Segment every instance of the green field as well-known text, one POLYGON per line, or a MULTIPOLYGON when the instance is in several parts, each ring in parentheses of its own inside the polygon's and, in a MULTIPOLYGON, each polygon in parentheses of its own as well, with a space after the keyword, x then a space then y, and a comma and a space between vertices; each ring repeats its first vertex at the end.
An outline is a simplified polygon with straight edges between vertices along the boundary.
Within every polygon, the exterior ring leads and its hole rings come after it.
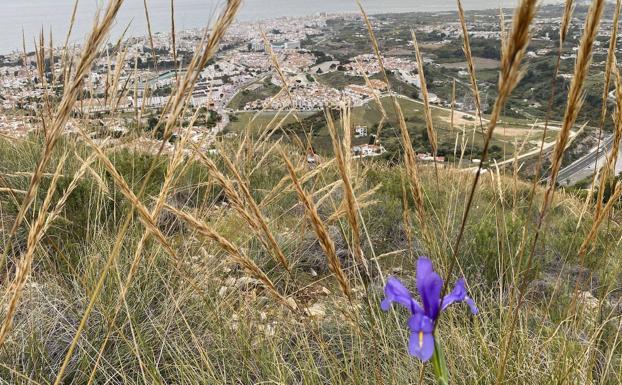
POLYGON ((270 98, 278 93, 282 89, 271 82, 271 77, 267 77, 261 81, 254 83, 239 91, 229 103, 228 107, 237 110, 242 110, 247 103, 257 100, 270 98))
MULTIPOLYGON (((274 112, 246 112, 237 114, 237 120, 231 123, 228 129, 234 132, 241 132, 249 128, 253 132, 258 132, 274 126, 283 119, 282 128, 275 133, 274 138, 295 134, 305 141, 309 137, 315 149, 322 154, 332 154, 332 145, 323 112, 274 112)), ((477 158, 483 144, 483 139, 476 121, 471 117, 461 113, 454 113, 455 128, 451 129, 450 110, 432 107, 433 122, 439 145, 439 154, 453 156, 457 135, 460 142, 466 141, 465 155, 477 158)), ((530 130, 531 122, 509 117, 498 126, 490 147, 493 158, 499 160, 514 155, 516 142, 520 145, 526 140, 523 152, 534 149, 543 132, 539 129, 530 130)), ((429 144, 422 103, 400 97, 399 103, 403 112, 415 150, 422 152, 430 152, 431 148, 429 144)), ((400 152, 401 148, 399 125, 391 98, 385 96, 381 101, 388 118, 380 132, 381 143, 388 151, 389 157, 400 152)), ((367 126, 369 134, 376 133, 383 114, 378 105, 373 101, 361 106, 353 108, 351 112, 351 123, 353 127, 359 125, 367 126)), ((353 144, 367 143, 368 138, 354 138, 353 144)), ((337 125, 341 128, 341 121, 338 113, 334 113, 337 125)), ((553 140, 555 133, 548 132, 547 141, 553 140)))

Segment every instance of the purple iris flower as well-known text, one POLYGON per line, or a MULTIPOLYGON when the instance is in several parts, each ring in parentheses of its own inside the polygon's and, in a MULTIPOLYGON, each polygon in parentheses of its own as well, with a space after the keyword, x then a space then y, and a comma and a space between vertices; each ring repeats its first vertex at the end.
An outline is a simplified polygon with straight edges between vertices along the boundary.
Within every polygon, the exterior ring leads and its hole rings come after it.
POLYGON ((434 337, 434 330, 436 321, 442 311, 452 304, 458 302, 467 302, 473 314, 477 314, 478 310, 473 300, 467 294, 464 279, 459 279, 456 283, 454 289, 441 300, 441 292, 443 285, 443 281, 433 268, 432 262, 426 258, 420 258, 417 263, 416 278, 416 284, 422 303, 423 307, 414 299, 408 289, 397 279, 389 276, 385 289, 385 298, 380 305, 383 310, 388 311, 393 301, 409 309, 412 315, 408 321, 408 325, 411 331, 409 346, 409 353, 425 362, 431 358, 435 350, 434 337))

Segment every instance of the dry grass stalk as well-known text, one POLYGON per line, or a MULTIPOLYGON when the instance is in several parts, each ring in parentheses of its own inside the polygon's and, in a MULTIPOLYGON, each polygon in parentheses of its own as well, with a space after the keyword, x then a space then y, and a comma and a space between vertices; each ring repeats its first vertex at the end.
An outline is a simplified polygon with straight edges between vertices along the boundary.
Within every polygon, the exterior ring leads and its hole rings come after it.
POLYGON ((10 235, 14 235, 18 228, 21 224, 36 195, 39 185, 41 181, 41 177, 51 159, 53 149, 57 143, 69 118, 78 96, 82 89, 84 80, 89 73, 92 64, 97 56, 99 49, 104 41, 120 7, 123 3, 123 0, 113 0, 109 4, 101 20, 95 24, 83 48, 82 55, 72 79, 68 80, 69 84, 64 93, 50 126, 49 132, 45 139, 45 143, 42 157, 38 163, 30 183, 26 196, 21 205, 18 214, 11 230, 10 235))
POLYGON ((501 70, 498 87, 499 92, 495 102, 486 133, 480 164, 476 173, 468 198, 461 225, 455 245, 453 255, 443 289, 443 295, 447 288, 447 283, 452 272, 464 233, 466 224, 472 205, 484 162, 487 160, 489 147, 492 136, 501 112, 510 94, 517 84, 520 78, 522 68, 521 63, 528 44, 530 35, 529 31, 530 25, 535 15, 537 0, 522 0, 514 15, 512 29, 506 40, 502 42, 502 51, 501 70))
MULTIPOLYGON (((261 202, 260 207, 266 207, 285 194, 293 190, 294 188, 289 181, 289 177, 285 175, 265 197, 261 202)), ((300 183, 303 184, 317 176, 321 174, 325 170, 330 168, 333 164, 335 160, 331 159, 322 163, 317 167, 308 172, 299 178, 300 183)))
POLYGON ((414 29, 411 30, 412 42, 414 46, 416 55, 418 73, 420 81, 423 101, 424 113, 426 123, 427 133, 432 149, 432 153, 436 156, 438 147, 437 140, 437 135, 434 129, 431 111, 429 101, 429 97, 424 70, 423 59, 419 49, 419 47, 414 29))
MULTIPOLYGON (((566 0, 559 33, 559 45, 553 77, 551 81, 551 90, 548 102, 541 142, 533 179, 529 202, 528 211, 531 211, 538 182, 540 178, 543 163, 544 147, 548 130, 549 121, 553 106, 554 98, 556 93, 557 79, 561 62, 561 58, 563 51, 563 47, 566 39, 570 21, 573 12, 574 6, 573 0, 566 0)), ((517 254, 522 254, 523 245, 520 246, 521 251, 517 254)), ((523 235, 527 235, 525 231, 523 235)), ((522 243, 524 244, 524 239, 522 243)))
POLYGON ((293 165, 285 153, 281 149, 281 155, 285 163, 293 185, 298 195, 299 199, 302 203, 318 238, 320 244, 327 258, 329 268, 337 280, 340 288, 342 292, 347 298, 351 300, 352 296, 351 288, 347 276, 343 270, 339 259, 336 254, 335 246, 324 223, 321 219, 318 213, 317 208, 312 199, 303 189, 297 176, 293 165))
POLYGON ((28 55, 26 47, 26 41, 24 28, 22 26, 22 48, 23 50, 22 61, 24 72, 27 73, 28 77, 30 77, 30 72, 29 68, 30 68, 29 64, 28 55))
POLYGON ((260 237, 267 249, 272 251, 277 262, 279 263, 289 272, 291 271, 291 267, 285 255, 269 227, 268 222, 264 217, 247 184, 243 179, 239 172, 238 168, 233 164, 229 158, 223 155, 223 159, 226 165, 233 174, 236 181, 245 198, 246 206, 249 209, 254 220, 255 226, 259 228, 260 232, 260 237))
POLYGON ((492 137, 503 108, 510 94, 519 82, 522 71, 521 63, 528 45, 530 36, 529 29, 536 12, 537 0, 522 0, 520 4, 515 10, 510 33, 501 43, 501 71, 499 75, 499 92, 496 99, 485 136, 481 160, 470 190, 453 252, 453 256, 448 269, 442 294, 447 291, 447 284, 455 265, 471 208, 484 163, 488 158, 488 151, 492 137))
POLYGON ((382 103, 379 94, 373 86, 371 82, 367 73, 363 69, 361 64, 358 59, 355 59, 358 71, 361 76, 363 76, 366 85, 371 93, 374 100, 382 115, 380 120, 378 123, 378 128, 376 132, 376 137, 379 142, 382 129, 388 118, 388 116, 383 104, 382 103))
MULTIPOLYGON (((605 78, 603 90, 602 101, 599 130, 599 140, 597 152, 600 150, 600 143, 601 139, 607 112, 607 102, 609 93, 611 78, 611 72, 615 69, 616 75, 616 108, 620 110, 620 105, 621 101, 619 101, 620 95, 619 86, 619 71, 617 67, 616 59, 615 55, 617 42, 617 38, 611 38, 608 50, 605 72, 605 78)), ((604 180, 607 179, 610 168, 610 162, 608 162, 601 180, 596 206, 596 217, 602 208, 603 192, 604 180)), ((617 0, 614 15, 611 32, 611 36, 618 37, 619 22, 619 18, 622 4, 622 0, 617 0)), ((615 121, 616 129, 616 135, 618 131, 619 121, 615 121)), ((617 120, 621 114, 616 111, 617 120)), ((619 143, 617 147, 614 139, 614 147, 619 148, 619 143)), ((598 164, 598 152, 595 163, 598 164)), ((594 183, 597 180, 595 176, 594 183)), ((594 191, 591 188, 590 192, 594 191)))
POLYGON ((283 88, 288 95, 290 100, 291 108, 294 108, 294 104, 293 97, 291 93, 287 79, 281 67, 278 59, 272 47, 271 43, 262 29, 261 31, 261 35, 266 51, 272 62, 273 66, 277 73, 280 79, 283 84, 283 88))
MULTIPOLYGON (((269 56, 274 68, 283 84, 281 91, 285 91, 287 93, 290 103, 290 108, 294 111, 293 115, 297 123, 301 128, 303 132, 306 132, 305 128, 296 111, 294 110, 295 108, 294 98, 292 94, 284 72, 282 69, 277 56, 274 51, 271 44, 263 30, 261 30, 261 36, 264 42, 265 49, 269 56)), ((290 137, 298 146, 301 150, 306 150, 304 145, 297 135, 294 135, 290 137)), ((249 147, 248 150, 252 151, 253 147, 249 147)), ((306 147, 311 147, 310 144, 306 147)), ((250 126, 246 127, 250 129, 250 126)))
POLYGON ((45 67, 45 48, 46 50, 44 39, 43 29, 39 33, 39 38, 38 45, 36 41, 34 45, 35 49, 35 53, 36 65, 39 82, 41 82, 41 86, 44 87, 46 86, 45 67))
POLYGON ((364 21, 366 25, 373 49, 378 61, 381 71, 382 72, 386 82, 389 90, 391 89, 391 85, 388 78, 380 52, 379 46, 373 30, 373 27, 369 18, 360 1, 361 0, 356 0, 356 2, 362 15, 364 21))
MULTIPOLYGON (((593 46, 597 33, 605 2, 604 0, 594 0, 586 19, 584 32, 579 49, 574 74, 568 94, 568 102, 560 132, 555 147, 553 155, 550 180, 542 204, 530 252, 527 259, 525 272, 529 272, 532 266, 536 247, 547 210, 551 203, 554 193, 563 155, 570 137, 570 132, 575 122, 583 101, 583 88, 591 60, 593 46)), ((505 374, 506 363, 509 356, 514 333, 519 314, 517 314, 523 303, 528 282, 524 276, 520 284, 517 301, 510 316, 509 325, 509 333, 507 334, 505 348, 502 353, 501 363, 497 373, 497 384, 501 383, 505 374)))
POLYGON ((176 67, 177 65, 177 58, 176 37, 176 33, 175 12, 175 4, 174 0, 170 0, 171 20, 171 39, 172 46, 171 48, 173 56, 173 62, 176 67))
POLYGON ((544 200, 541 209, 541 215, 543 216, 548 208, 552 200, 565 149, 570 136, 570 132, 575 122, 583 103, 583 97, 584 83, 588 73, 592 57, 592 51, 599 27, 602 14, 604 9, 605 0, 594 0, 586 19, 584 31, 579 48, 574 73, 567 97, 568 101, 561 129, 555 147, 552 158, 552 163, 548 187, 546 191, 544 200))
MULTIPOLYGON (((152 233, 167 252, 179 263, 176 254, 160 231, 155 225, 157 217, 170 190, 175 173, 183 158, 182 146, 178 147, 172 160, 169 165, 163 186, 152 214, 147 210, 129 188, 124 180, 118 173, 108 158, 99 147, 94 144, 89 137, 82 132, 85 141, 95 149, 97 158, 99 157, 121 191, 131 203, 132 210, 119 230, 113 249, 110 253, 99 279, 90 297, 89 303, 83 315, 77 330, 66 354, 61 368, 57 374, 55 385, 59 385, 72 356, 78 340, 85 327, 96 300, 103 287, 108 272, 120 253, 124 237, 131 222, 134 210, 136 210, 145 226, 145 231, 138 244, 130 271, 121 290, 121 295, 123 300, 115 310, 111 324, 114 324, 122 303, 125 304, 125 294, 131 282, 140 261, 143 246, 152 233)), ((88 384, 92 383, 109 336, 110 329, 102 344, 94 367, 89 378, 88 384)), ((191 286, 200 292, 199 286, 190 279, 191 286)), ((195 115, 189 127, 197 120, 195 115)), ((145 184, 144 184, 139 195, 143 193, 145 184)), ((184 138, 182 144, 186 142, 184 138)))
MULTIPOLYGON (((370 199, 378 192, 382 185, 380 184, 356 197, 357 205, 359 210, 368 207, 381 203, 376 200, 370 199)), ((327 222, 331 223, 336 221, 340 218, 348 215, 348 208, 344 201, 327 220, 327 222)), ((325 200, 340 187, 342 183, 335 183, 327 186, 331 186, 331 191, 324 197, 319 199, 316 204, 316 206, 320 207, 324 200, 325 200)), ((341 181, 335 181, 338 182, 343 182, 341 181)), ((319 189, 316 193, 320 191, 319 189)))
POLYGON ((77 154, 74 156, 82 161, 81 167, 77 170, 72 179, 70 183, 63 193, 61 197, 56 203, 54 208, 47 217, 43 232, 47 231, 47 230, 51 225, 54 220, 59 217, 64 207, 72 192, 78 187, 78 183, 83 177, 87 172, 88 170, 92 170, 90 166, 95 161, 96 157, 95 155, 91 155, 87 160, 81 160, 77 154))
MULTIPOLYGON (((403 112, 397 99, 394 95, 392 99, 394 109, 400 128, 402 143, 404 150, 404 163, 406 168, 412 195, 415 202, 415 208, 417 211, 417 217, 421 226, 425 229, 425 210, 423 190, 418 173, 416 155, 413 148, 403 112)), ((365 22, 373 49, 377 59, 381 71, 387 84, 388 90, 391 91, 391 85, 387 75, 374 31, 371 22, 360 1, 361 0, 357 0, 357 4, 365 22)))
POLYGON ((598 217, 603 208, 603 203, 605 187, 612 172, 614 172, 620 148, 620 142, 622 139, 622 81, 619 70, 616 65, 614 60, 614 64, 616 92, 616 108, 614 118, 615 127, 612 148, 607 158, 607 161, 600 174, 600 179, 595 216, 598 217))
MULTIPOLYGON (((230 0, 219 18, 209 39, 204 36, 183 80, 177 89, 175 97, 171 98, 165 107, 163 114, 169 112, 169 117, 166 122, 164 139, 158 151, 157 159, 163 150, 164 146, 171 134, 171 130, 187 106, 189 92, 197 81, 200 71, 214 54, 220 40, 231 23, 240 5, 240 0, 230 0)), ((154 226, 155 222, 146 209, 131 190, 127 189, 125 182, 111 166, 109 159, 104 154, 102 160, 111 174, 116 174, 115 181, 132 204, 132 212, 127 217, 118 233, 112 252, 108 256, 106 264, 94 289, 87 307, 84 313, 55 381, 53 385, 59 385, 75 349, 79 338, 93 309, 96 300, 104 285, 104 281, 107 273, 120 253, 123 239, 129 228, 134 210, 138 211, 140 217, 147 229, 151 231, 156 230, 155 234, 157 239, 169 254, 173 251, 167 243, 160 231, 154 226)), ((139 196, 142 196, 155 168, 153 164, 144 178, 139 196)), ((103 154, 100 149, 95 146, 99 157, 103 154)), ((91 139, 87 137, 87 142, 91 139)))
POLYGON ((165 144, 172 135, 172 130, 183 111, 187 107, 189 98, 191 97, 191 91, 198 80, 201 72, 216 52, 222 39, 228 28, 233 22, 238 10, 241 5, 241 0, 228 0, 224 10, 220 15, 210 33, 206 30, 205 34, 196 49, 195 54, 187 67, 185 75, 179 80, 178 85, 174 93, 169 100, 163 110, 162 116, 169 115, 164 125, 164 131, 162 143, 157 155, 160 155, 163 150, 165 144))
MULTIPOLYGON (((479 119, 480 127, 483 132, 483 126, 480 95, 477 82, 475 68, 470 44, 470 40, 463 8, 461 0, 457 0, 458 11, 463 35, 463 49, 467 63, 467 69, 469 74, 472 92, 475 100, 477 115, 479 119)), ((503 26, 504 21, 502 17, 501 22, 503 26)), ((454 93, 455 91, 455 78, 454 80, 454 93)), ((453 114, 452 116, 452 129, 453 127, 453 114)))
POLYGON ((512 90, 513 90, 520 79, 522 70, 521 63, 530 39, 530 25, 535 15, 537 0, 523 0, 514 13, 512 28, 507 38, 502 45, 501 72, 499 80, 499 94, 495 103, 497 111, 492 114, 488 129, 487 136, 490 136, 495 127, 500 113, 499 109, 503 107, 512 90))
MULTIPOLYGON (((278 112, 260 135, 255 144, 255 147, 258 148, 267 141, 277 130, 281 128, 287 117, 293 115, 296 120, 297 117, 293 110, 289 110, 281 119, 280 122, 277 118, 283 113, 285 106, 280 108, 278 112), (277 124, 273 127, 276 122, 277 124)), ((242 153, 245 148, 252 145, 250 141, 253 125, 256 121, 267 108, 268 104, 266 104, 261 110, 254 114, 251 120, 246 125, 243 139, 240 143, 235 158, 237 160, 241 159, 242 153)), ((296 134, 292 139, 289 132, 282 130, 286 137, 296 142, 302 147, 302 143, 296 134)), ((285 92, 285 87, 282 87, 275 95, 270 98, 271 102, 275 100, 285 92)))
POLYGON ((0 187, 0 193, 19 194, 23 195, 27 194, 27 191, 17 189, 2 187, 0 187))
POLYGON ((342 120, 345 130, 345 140, 346 144, 344 147, 337 134, 334 121, 330 111, 325 111, 326 120, 333 147, 338 168, 343 183, 344 195, 344 200, 348 222, 352 232, 352 245, 356 262, 363 265, 366 274, 369 276, 369 266, 361 247, 361 242, 360 227, 358 217, 360 208, 354 192, 353 182, 350 178, 351 171, 349 162, 347 158, 346 151, 349 155, 350 149, 349 142, 350 130, 348 129, 350 122, 348 108, 342 108, 342 120))
MULTIPOLYGON (((255 142, 255 146, 260 149, 272 136, 277 130, 283 126, 288 117, 292 115, 292 111, 290 110, 284 113, 284 107, 281 107, 269 123, 265 127, 255 142)), ((254 115, 253 118, 254 120, 259 115, 254 115)))
MULTIPOLYGON (((442 296, 447 292, 447 286, 456 263, 467 222, 473 202, 484 162, 487 160, 489 147, 492 136, 502 110, 508 98, 520 79, 522 68, 521 63, 530 39, 530 27, 536 12, 537 0, 522 0, 516 9, 514 14, 512 28, 506 40, 502 41, 502 51, 501 68, 498 87, 498 93, 489 122, 485 137, 481 160, 468 196, 458 235, 445 279, 445 283, 442 290, 442 296)), ((508 355, 504 355, 497 376, 497 383, 500 383, 505 371, 505 361, 508 355)))
POLYGON ((54 55, 54 46, 52 29, 50 26, 49 37, 49 44, 48 51, 49 55, 48 59, 50 64, 50 71, 51 83, 53 87, 56 85, 56 79, 54 69, 54 62, 55 64, 54 55))
POLYGON ((269 159, 273 152, 282 142, 283 138, 279 138, 273 142, 268 149, 264 151, 265 146, 268 142, 256 143, 255 149, 263 151, 262 157, 255 163, 254 167, 250 171, 247 178, 251 176, 259 169, 263 167, 265 162, 269 159))
POLYGON ((413 197, 418 220, 421 226, 425 226, 426 221, 425 216, 424 191, 422 186, 417 167, 417 160, 416 156, 402 110, 396 100, 393 101, 398 114, 398 122, 400 127, 401 139, 404 150, 404 164, 408 178, 411 192, 413 197))
POLYGON ((132 190, 100 147, 91 140, 82 130, 81 134, 88 146, 93 149, 100 161, 109 173, 121 192, 137 212, 140 220, 148 231, 155 236, 156 239, 172 258, 177 259, 177 254, 157 226, 157 221, 132 190))
POLYGON ((237 168, 227 157, 223 156, 226 165, 232 171, 241 190, 244 195, 244 198, 239 194, 231 180, 220 171, 215 163, 201 152, 196 146, 195 151, 199 157, 198 159, 206 166, 209 172, 223 189, 235 210, 247 223, 256 234, 266 249, 274 254, 276 262, 280 264, 289 272, 291 272, 291 267, 285 255, 269 227, 268 222, 264 217, 259 206, 254 199, 246 183, 242 178, 237 168))
POLYGON ((596 237, 600 226, 604 220, 609 214, 622 195, 622 182, 618 182, 615 187, 614 192, 610 198, 607 203, 597 216, 586 238, 579 249, 578 255, 580 256, 580 265, 583 266, 584 258, 587 252, 589 247, 596 237))
MULTIPOLYGON (((120 99, 124 92, 119 92, 120 81, 122 72, 123 66, 117 65, 114 72, 110 89, 110 99, 112 103, 111 106, 111 113, 114 114, 118 106, 120 99), (119 93, 119 95, 116 94, 119 93)), ((127 48, 121 50, 120 46, 117 54, 116 63, 124 63, 127 52, 127 48)), ((127 80, 129 82, 129 76, 127 80)))
POLYGON ((402 200, 402 220, 407 240, 409 255, 412 259, 413 255, 413 238, 411 222, 410 211, 407 190, 405 181, 403 175, 401 178, 402 200))
POLYGON ((61 61, 61 66, 64 70, 63 79, 66 83, 68 80, 68 72, 64 72, 69 69, 68 61, 68 48, 69 40, 71 36, 76 19, 77 12, 79 3, 79 0, 75 0, 74 3, 71 17, 69 22, 69 26, 66 34, 62 52, 61 61))
POLYGON ((523 153, 527 143, 537 123, 537 119, 531 126, 527 134, 524 138, 519 147, 515 147, 514 159, 512 163, 513 165, 513 197, 514 207, 516 206, 518 197, 517 194, 518 190, 519 172, 522 167, 522 164, 519 164, 519 155, 523 153))
POLYGON ((455 120, 454 113, 455 115, 456 98, 456 81, 454 77, 452 84, 452 93, 451 106, 450 127, 450 131, 454 131, 455 126, 454 122, 455 120))
POLYGON ((151 51, 154 61, 154 66, 157 73, 158 69, 157 64, 158 61, 155 48, 153 36, 152 32, 151 23, 148 6, 147 0, 143 0, 143 3, 146 21, 151 51))
POLYGON ((232 181, 219 170, 217 165, 208 157, 201 152, 199 148, 195 147, 195 152, 198 156, 199 161, 204 165, 205 165, 211 176, 215 178, 218 184, 222 187, 225 194, 238 214, 244 219, 253 230, 260 231, 260 227, 256 221, 246 209, 246 205, 244 199, 238 194, 232 181))
POLYGON ((35 250, 44 233, 48 215, 48 211, 55 193, 58 179, 66 159, 66 155, 60 160, 47 192, 46 196, 40 209, 37 218, 31 226, 28 235, 26 252, 17 265, 15 277, 8 290, 10 297, 7 303, 6 314, 0 326, 0 347, 4 344, 12 327, 15 314, 24 288, 30 275, 35 250))
POLYGON ((559 40, 561 47, 566 40, 567 35, 570 25, 570 23, 574 9, 574 0, 566 0, 565 2, 564 11, 560 25, 559 40))
MULTIPOLYGON (((159 194, 151 214, 153 218, 158 218, 164 206, 166 200, 172 190, 173 183, 184 158, 184 150, 189 135, 183 135, 181 141, 176 148, 172 158, 169 162, 164 180, 159 194)), ((117 302, 117 305, 109 322, 110 325, 114 325, 120 312, 122 304, 126 304, 126 296, 143 257, 143 250, 151 234, 146 228, 136 247, 131 265, 127 275, 120 289, 119 296, 122 300, 117 302)), ((99 349, 95 364, 93 366, 87 385, 91 385, 94 380, 102 357, 109 340, 110 335, 113 329, 109 328, 103 341, 99 349)), ((186 130, 186 133, 193 127, 198 117, 198 108, 186 130)), ((194 287, 198 286, 193 284, 194 287)))
POLYGON ((187 213, 177 209, 165 203, 165 208, 179 217, 187 223, 199 233, 217 243, 221 248, 227 252, 232 259, 246 270, 253 277, 261 281, 272 296, 280 302, 294 310, 295 306, 280 294, 270 279, 252 259, 246 255, 243 251, 233 244, 227 239, 193 216, 187 213))

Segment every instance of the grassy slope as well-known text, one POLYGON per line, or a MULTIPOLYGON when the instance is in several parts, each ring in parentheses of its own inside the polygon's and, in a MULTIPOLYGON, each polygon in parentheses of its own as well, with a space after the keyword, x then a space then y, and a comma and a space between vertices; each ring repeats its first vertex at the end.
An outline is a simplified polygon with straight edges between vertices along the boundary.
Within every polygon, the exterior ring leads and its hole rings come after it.
MULTIPOLYGON (((296 299, 302 307, 315 305, 316 319, 294 314, 274 302, 258 284, 240 281, 245 274, 227 259, 227 253, 169 215, 160 217, 160 227, 182 259, 176 262, 153 241, 147 243, 134 283, 123 301, 119 296, 119 283, 128 273, 133 253, 144 227, 134 219, 120 255, 113 267, 69 367, 65 383, 84 384, 95 365, 98 350, 108 332, 111 338, 97 366, 96 382, 133 384, 156 383, 220 384, 265 382, 322 384, 327 383, 419 383, 421 364, 406 354, 405 313, 385 314, 377 307, 381 297, 380 279, 377 275, 365 290, 348 256, 342 261, 356 290, 354 308, 341 295, 294 193, 277 185, 286 172, 279 156, 269 155, 259 169, 254 167, 266 149, 257 148, 253 158, 237 163, 247 177, 257 202, 278 194, 262 210, 294 270, 290 277, 279 268, 235 212, 222 203, 222 195, 202 166, 190 162, 170 192, 169 203, 193 213, 243 249, 265 270, 281 292, 296 299), (110 324, 112 310, 123 302, 117 322, 110 324)), ((115 241, 114 237, 129 207, 107 172, 97 163, 92 167, 110 189, 107 193, 88 175, 68 201, 63 218, 56 221, 39 246, 31 280, 19 309, 12 337, 0 352, 0 379, 9 384, 28 384, 19 372, 42 384, 52 380, 91 292, 115 241)), ((578 321, 568 326, 565 320, 570 290, 576 277, 576 251, 590 224, 589 215, 575 232, 581 201, 560 192, 557 205, 549 217, 544 238, 535 251, 537 263, 526 304, 521 309, 507 376, 511 383, 532 384, 549 383, 564 376, 585 381, 592 345, 586 342, 602 326, 599 361, 607 370, 604 383, 617 383, 621 367, 615 308, 603 302, 604 319, 597 320, 598 308, 582 308, 578 321)), ((527 211, 529 185, 502 177, 500 185, 487 174, 479 189, 459 261, 459 274, 465 276, 482 313, 473 319, 459 305, 443 316, 438 335, 445 346, 454 383, 493 384, 507 318, 513 306, 508 289, 517 283, 520 260, 516 258, 525 217, 530 224, 535 213, 527 211)), ((363 248, 368 257, 376 256, 384 274, 396 274, 412 286, 416 256, 430 254, 441 271, 448 265, 451 249, 447 241, 455 238, 471 174, 439 169, 439 186, 431 168, 421 168, 426 197, 427 222, 437 236, 426 240, 412 218, 404 227, 401 167, 377 162, 356 163, 357 196, 380 184, 380 189, 370 198, 376 202, 360 212, 365 225, 363 248)), ((613 246, 621 232, 615 220, 602 234, 587 261, 597 281, 590 292, 614 302, 620 276, 620 251, 613 246)), ((14 188, 25 188, 25 178, 7 176, 32 168, 40 147, 33 137, 32 144, 0 142, 0 170, 5 177, 2 182, 14 188)), ((149 156, 119 151, 107 154, 130 185, 137 187, 151 160, 149 156)), ((4 240, 17 206, 10 195, 0 194, 0 232, 4 240)), ((328 226, 338 250, 347 250, 350 237, 346 219, 342 218, 328 226)), ((308 191, 318 191, 339 178, 331 166, 306 183, 308 191)), ((167 163, 162 159, 144 200, 147 205, 158 192, 167 163)), ((318 209, 325 220, 340 202, 341 192, 337 188, 318 209)), ((56 162, 61 153, 88 155, 86 148, 66 141, 55 155, 56 162)), ((63 173, 70 176, 80 165, 73 156, 64 167, 63 173)), ((61 178, 60 191, 69 179, 61 178)))

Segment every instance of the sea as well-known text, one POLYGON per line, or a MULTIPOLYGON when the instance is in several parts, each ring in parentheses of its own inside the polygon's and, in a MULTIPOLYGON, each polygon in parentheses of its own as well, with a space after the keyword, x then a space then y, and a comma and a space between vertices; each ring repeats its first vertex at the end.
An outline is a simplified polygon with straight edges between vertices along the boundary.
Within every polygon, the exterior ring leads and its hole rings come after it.
MULTIPOLYGON (((47 36, 51 33, 58 46, 65 40, 75 0, 0 0, 1 5, 0 40, 0 54, 23 50, 24 41, 28 50, 32 50, 35 39, 42 29, 47 36)), ((332 13, 346 13, 359 12, 355 0, 243 0, 243 5, 237 17, 238 21, 253 21, 290 16, 305 16, 323 12, 332 13)), ((112 32, 112 37, 117 36, 129 26, 127 36, 142 36, 147 34, 147 25, 144 8, 144 1, 147 3, 153 31, 169 31, 171 24, 171 0, 125 0, 112 32)), ((178 30, 204 27, 212 21, 225 0, 174 0, 176 26, 178 30)), ((423 12, 456 11, 456 0, 361 0, 367 13, 423 12)), ((78 0, 77 16, 71 39, 71 43, 82 41, 90 30, 97 10, 102 8, 108 2, 104 0, 78 0)), ((462 0, 466 10, 486 9, 515 6, 517 0, 462 0)))

